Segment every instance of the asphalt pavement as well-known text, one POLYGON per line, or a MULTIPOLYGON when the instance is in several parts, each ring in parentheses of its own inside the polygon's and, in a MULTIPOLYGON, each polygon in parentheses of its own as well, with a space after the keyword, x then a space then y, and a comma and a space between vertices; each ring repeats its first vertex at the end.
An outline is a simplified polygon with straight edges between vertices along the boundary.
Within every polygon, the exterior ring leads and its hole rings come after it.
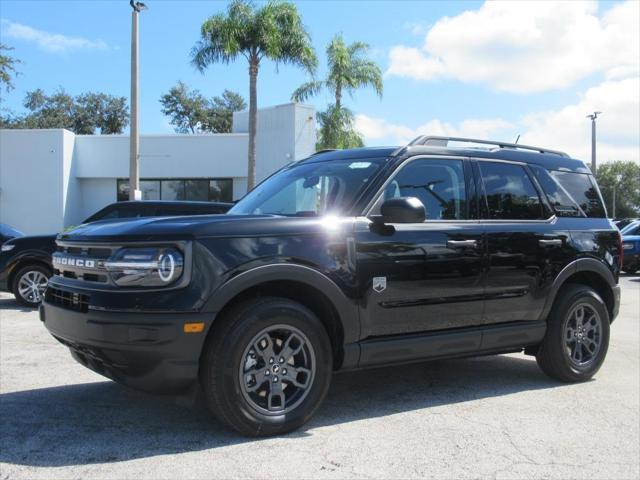
POLYGON ((279 478, 531 478, 638 479, 640 475, 640 277, 622 277, 622 312, 612 326, 611 343, 605 365, 590 383, 565 385, 545 377, 533 358, 518 354, 443 361, 336 374, 326 402, 311 422, 299 431, 282 437, 255 440, 240 437, 213 420, 201 404, 188 407, 179 399, 146 395, 116 384, 73 362, 67 349, 52 339, 38 319, 37 312, 19 307, 9 294, 0 294, 0 478, 136 478, 279 478))

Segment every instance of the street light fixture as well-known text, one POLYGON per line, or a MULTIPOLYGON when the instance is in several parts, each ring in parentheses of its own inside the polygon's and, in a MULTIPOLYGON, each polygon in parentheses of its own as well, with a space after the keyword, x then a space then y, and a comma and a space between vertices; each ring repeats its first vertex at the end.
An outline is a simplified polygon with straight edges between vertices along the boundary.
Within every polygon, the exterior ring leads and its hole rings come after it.
POLYGON ((603 112, 596 111, 591 114, 587 115, 586 118, 590 118, 592 122, 592 160, 591 169, 593 174, 596 175, 596 120, 599 114, 603 112))
POLYGON ((141 200, 141 196, 139 176, 139 134, 138 103, 138 14, 143 10, 147 9, 147 6, 141 2, 130 0, 130 4, 132 8, 131 65, 131 96, 130 100, 131 104, 130 143, 130 164, 129 187, 129 196, 130 200, 141 200))

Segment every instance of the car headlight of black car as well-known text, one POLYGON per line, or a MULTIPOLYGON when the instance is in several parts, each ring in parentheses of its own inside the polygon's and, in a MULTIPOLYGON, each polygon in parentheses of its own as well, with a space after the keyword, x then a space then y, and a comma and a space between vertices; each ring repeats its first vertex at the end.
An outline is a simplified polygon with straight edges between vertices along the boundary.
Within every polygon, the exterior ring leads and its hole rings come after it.
POLYGON ((184 254, 177 249, 172 247, 147 247, 143 248, 123 248, 119 250, 104 264, 112 279, 118 286, 127 287, 156 287, 169 286, 181 278, 184 268, 184 254))

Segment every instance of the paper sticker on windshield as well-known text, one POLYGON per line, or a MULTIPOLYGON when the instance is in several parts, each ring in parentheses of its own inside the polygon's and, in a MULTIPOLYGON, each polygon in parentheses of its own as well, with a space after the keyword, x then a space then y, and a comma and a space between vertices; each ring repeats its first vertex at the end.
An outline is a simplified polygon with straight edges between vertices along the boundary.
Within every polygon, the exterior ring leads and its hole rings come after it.
POLYGON ((354 162, 350 164, 349 163, 349 168, 354 169, 362 169, 367 168, 371 166, 371 163, 369 162, 354 162))

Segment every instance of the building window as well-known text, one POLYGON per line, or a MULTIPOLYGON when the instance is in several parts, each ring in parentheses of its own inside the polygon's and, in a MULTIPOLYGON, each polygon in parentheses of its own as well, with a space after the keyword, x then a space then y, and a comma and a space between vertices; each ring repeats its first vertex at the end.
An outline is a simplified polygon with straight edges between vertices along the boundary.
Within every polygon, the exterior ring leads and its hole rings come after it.
MULTIPOLYGON (((216 178, 207 178, 205 179, 141 179, 140 184, 143 200, 183 200, 204 201, 233 202, 233 180, 229 178, 224 179, 216 178)), ((117 201, 125 201, 129 199, 129 183, 128 179, 117 179, 117 201)))

